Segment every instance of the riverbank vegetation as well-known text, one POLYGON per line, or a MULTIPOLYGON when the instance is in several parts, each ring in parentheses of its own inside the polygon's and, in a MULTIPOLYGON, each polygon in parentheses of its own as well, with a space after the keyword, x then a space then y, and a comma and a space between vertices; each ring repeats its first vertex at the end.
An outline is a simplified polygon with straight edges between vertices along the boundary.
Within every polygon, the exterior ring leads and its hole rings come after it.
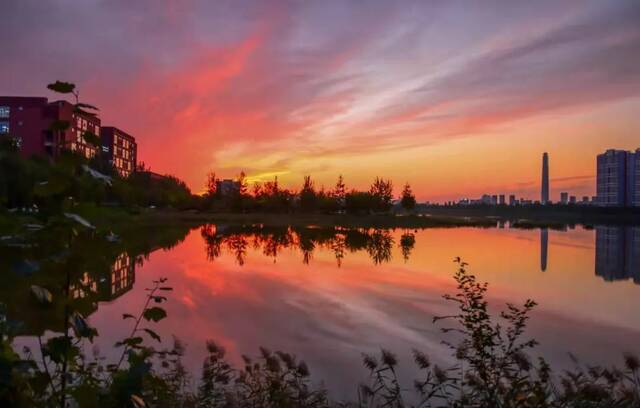
POLYGON ((456 305, 456 312, 450 316, 433 318, 433 323, 438 324, 456 362, 450 367, 441 367, 420 350, 413 350, 414 361, 421 375, 411 384, 402 384, 397 375, 400 368, 393 352, 383 348, 378 355, 362 355, 364 384, 353 383, 353 399, 336 401, 311 373, 313 368, 297 357, 283 351, 272 351, 262 348, 256 356, 244 356, 241 368, 230 364, 224 349, 212 340, 205 345, 207 352, 199 378, 195 379, 187 372, 182 362, 185 346, 176 338, 170 348, 159 348, 160 337, 154 327, 157 322, 170 317, 162 307, 174 291, 165 278, 151 282, 141 311, 121 316, 132 325, 130 334, 113 345, 120 350, 119 357, 111 361, 100 355, 88 355, 86 351, 99 332, 91 326, 78 308, 80 299, 69 296, 70 290, 55 291, 39 286, 32 286, 28 295, 41 306, 43 313, 55 306, 63 316, 63 330, 47 338, 41 338, 39 349, 15 350, 13 346, 15 323, 5 318, 0 321, 0 402, 3 406, 156 407, 503 407, 631 407, 640 405, 640 363, 635 355, 625 354, 622 368, 577 365, 574 370, 557 372, 543 359, 533 360, 530 355, 537 345, 536 340, 527 338, 526 330, 535 302, 527 299, 521 306, 509 304, 497 315, 492 314, 486 298, 488 284, 477 281, 465 262, 456 258, 457 271, 454 276, 458 291, 443 298, 456 305))

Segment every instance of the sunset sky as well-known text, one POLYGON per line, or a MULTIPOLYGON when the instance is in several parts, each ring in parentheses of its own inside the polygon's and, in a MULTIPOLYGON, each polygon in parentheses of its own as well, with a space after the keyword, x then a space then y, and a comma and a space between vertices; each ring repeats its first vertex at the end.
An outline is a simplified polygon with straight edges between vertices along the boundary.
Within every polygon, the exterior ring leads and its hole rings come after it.
POLYGON ((150 0, 138 1, 10 0, 2 3, 0 95, 56 96, 46 91, 46 84, 58 79, 77 83, 83 100, 100 106, 103 123, 119 127, 138 138, 139 158, 159 173, 171 173, 185 180, 195 192, 202 191, 208 170, 222 177, 233 177, 243 169, 253 181, 277 177, 287 186, 298 188, 306 174, 330 188, 342 173, 348 187, 365 188, 377 174, 394 180, 397 194, 405 181, 411 183, 419 200, 442 201, 487 193, 539 197, 542 152, 549 151, 552 199, 557 201, 560 190, 580 196, 595 194, 595 155, 607 148, 640 149, 640 1, 516 1, 241 1, 150 0))

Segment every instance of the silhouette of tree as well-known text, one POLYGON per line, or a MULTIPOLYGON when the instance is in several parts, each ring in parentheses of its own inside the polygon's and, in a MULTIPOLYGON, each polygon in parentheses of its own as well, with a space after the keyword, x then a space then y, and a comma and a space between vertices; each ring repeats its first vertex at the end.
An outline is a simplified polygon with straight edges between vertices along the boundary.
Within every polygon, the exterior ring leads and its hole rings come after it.
POLYGON ((304 182, 299 194, 300 205, 301 211, 312 211, 316 209, 317 200, 317 196, 314 185, 314 182, 312 181, 310 176, 304 176, 304 182))
POLYGON ((352 214, 369 213, 371 212, 374 206, 374 200, 372 194, 368 192, 361 192, 353 190, 349 193, 345 195, 345 208, 347 212, 352 214))
POLYGON ((333 196, 337 203, 338 209, 344 209, 345 205, 346 189, 345 182, 344 184, 342 173, 339 177, 333 192, 333 196))
POLYGON ((247 194, 248 190, 248 185, 246 175, 243 170, 241 171, 238 178, 238 191, 241 196, 243 196, 247 194))
POLYGON ((410 211, 414 209, 416 204, 416 200, 414 195, 413 194, 410 186, 409 183, 406 183, 403 189, 401 197, 401 205, 405 210, 410 211))
POLYGON ((217 184, 218 178, 217 180, 215 172, 209 172, 207 175, 206 188, 207 194, 211 196, 215 195, 217 191, 217 184))
POLYGON ((393 186, 391 180, 385 180, 382 178, 376 177, 374 182, 370 188, 370 193, 373 199, 373 210, 378 211, 388 211, 391 207, 392 202, 393 198, 393 186))

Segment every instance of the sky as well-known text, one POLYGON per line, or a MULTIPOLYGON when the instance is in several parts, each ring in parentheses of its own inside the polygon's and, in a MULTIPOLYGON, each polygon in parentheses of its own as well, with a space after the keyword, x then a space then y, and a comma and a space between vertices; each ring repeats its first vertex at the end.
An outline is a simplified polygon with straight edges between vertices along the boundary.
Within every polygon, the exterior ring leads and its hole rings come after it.
POLYGON ((607 148, 640 149, 640 2, 634 0, 594 1, 371 1, 163 0, 83 0, 10 0, 3 3, 3 23, 0 27, 0 94, 57 97, 46 89, 46 84, 58 80, 76 82, 83 101, 100 106, 103 124, 113 125, 137 137, 140 158, 156 172, 176 175, 185 180, 195 193, 203 190, 208 171, 228 179, 244 171, 252 182, 277 179, 287 187, 298 188, 307 174, 319 185, 331 188, 342 173, 348 188, 366 188, 376 176, 393 179, 396 193, 408 181, 419 199, 439 202, 490 193, 539 198, 542 152, 550 152, 551 200, 558 200, 561 190, 579 196, 595 194, 595 156, 607 148))

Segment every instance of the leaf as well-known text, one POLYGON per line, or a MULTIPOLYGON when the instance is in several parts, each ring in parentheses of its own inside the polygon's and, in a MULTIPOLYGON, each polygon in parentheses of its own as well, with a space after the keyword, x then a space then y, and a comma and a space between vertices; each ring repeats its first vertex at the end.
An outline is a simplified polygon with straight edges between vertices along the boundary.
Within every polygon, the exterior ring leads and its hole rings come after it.
POLYGON ((79 312, 75 311, 69 318, 69 322, 73 329, 77 337, 82 338, 88 338, 91 342, 97 334, 97 330, 89 325, 86 320, 79 312))
POLYGON ((38 301, 43 304, 51 304, 53 300, 52 298, 52 294, 46 289, 42 287, 36 285, 32 285, 30 289, 31 289, 31 292, 38 301))
POLYGON ((52 91, 65 94, 72 93, 75 89, 75 84, 58 80, 54 83, 49 84, 48 83, 47 88, 52 91))
POLYGON ((143 399, 140 397, 134 394, 132 395, 131 396, 131 401, 134 407, 137 408, 144 408, 147 406, 146 405, 143 399))
POLYGON ((159 342, 161 341, 161 338, 157 333, 150 329, 146 328, 144 328, 144 331, 151 337, 155 340, 159 342))
POLYGON ((167 316, 167 314, 165 310, 159 307, 151 307, 153 308, 149 308, 144 311, 143 316, 146 320, 151 321, 157 322, 161 320, 167 316))
POLYGON ((43 350, 43 354, 49 357, 53 362, 59 363, 66 359, 68 360, 73 358, 79 354, 79 350, 78 347, 72 345, 70 338, 63 336, 57 336, 59 337, 54 337, 48 340, 43 350))
POLYGON ((130 314, 126 314, 126 313, 122 315, 123 320, 124 319, 126 319, 130 318, 135 319, 135 316, 134 316, 130 314))

